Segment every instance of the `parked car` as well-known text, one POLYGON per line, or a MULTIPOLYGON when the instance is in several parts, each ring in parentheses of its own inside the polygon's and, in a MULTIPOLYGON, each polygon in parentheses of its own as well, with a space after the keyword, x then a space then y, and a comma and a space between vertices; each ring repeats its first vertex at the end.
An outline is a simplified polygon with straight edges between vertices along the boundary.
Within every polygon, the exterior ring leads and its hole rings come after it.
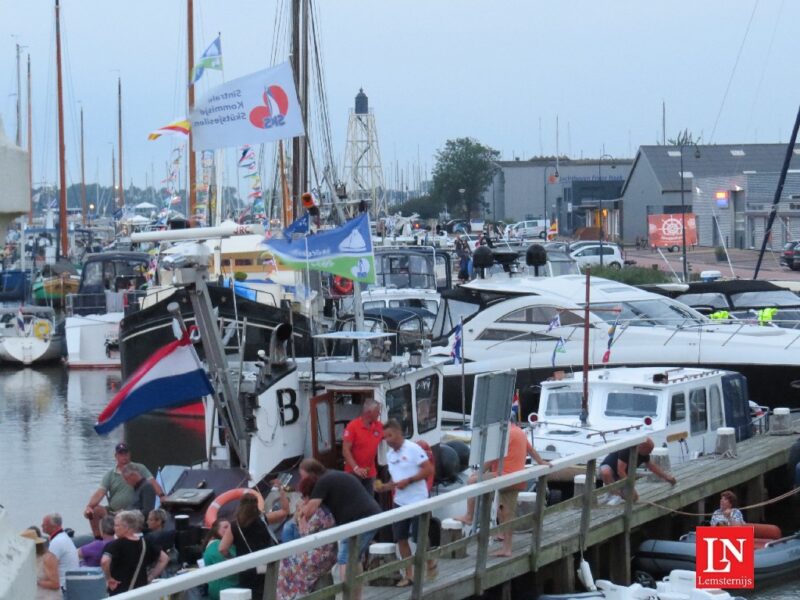
POLYGON ((509 236, 517 238, 536 238, 545 239, 549 224, 546 219, 539 219, 535 220, 527 220, 516 223, 510 227, 509 236))
POLYGON ((602 251, 603 265, 614 268, 621 269, 624 265, 624 260, 618 246, 604 243, 601 248, 600 244, 583 246, 577 250, 573 250, 569 255, 578 263, 579 267, 599 265, 601 262, 601 249, 602 251))
MULTIPOLYGON (((800 269, 800 260, 795 261, 795 250, 798 249, 798 245, 800 245, 800 241, 796 240, 794 241, 790 241, 785 244, 783 248, 780 260, 780 264, 784 265, 793 270, 797 270, 800 269)), ((797 259, 800 259, 799 255, 797 259)))

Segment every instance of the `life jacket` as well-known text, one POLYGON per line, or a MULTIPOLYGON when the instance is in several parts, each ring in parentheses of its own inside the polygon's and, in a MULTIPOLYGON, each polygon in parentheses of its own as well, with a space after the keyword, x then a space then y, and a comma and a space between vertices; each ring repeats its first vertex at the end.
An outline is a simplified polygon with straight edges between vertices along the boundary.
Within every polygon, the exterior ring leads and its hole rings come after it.
POLYGON ((726 310, 721 310, 713 312, 708 317, 713 320, 726 320, 730 318, 730 313, 726 310))
POLYGON ((773 307, 764 308, 757 311, 757 315, 759 323, 762 326, 769 325, 772 321, 775 315, 778 311, 778 309, 773 307))

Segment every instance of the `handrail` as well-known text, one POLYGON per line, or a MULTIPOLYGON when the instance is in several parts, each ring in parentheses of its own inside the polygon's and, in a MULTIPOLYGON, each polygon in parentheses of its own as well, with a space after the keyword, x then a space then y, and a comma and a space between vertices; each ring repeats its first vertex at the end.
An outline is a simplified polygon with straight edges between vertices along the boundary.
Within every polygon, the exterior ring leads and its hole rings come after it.
POLYGON ((454 503, 489 493, 566 469, 575 465, 582 465, 593 459, 604 456, 608 453, 633 447, 645 441, 648 436, 640 435, 617 441, 560 459, 553 460, 550 465, 537 465, 517 472, 465 486, 420 502, 390 510, 352 523, 341 525, 273 547, 235 558, 192 572, 155 582, 147 586, 116 596, 121 600, 159 600, 168 594, 184 591, 205 583, 262 565, 276 563, 282 559, 389 525, 396 522, 428 513, 434 510, 452 506, 454 503))

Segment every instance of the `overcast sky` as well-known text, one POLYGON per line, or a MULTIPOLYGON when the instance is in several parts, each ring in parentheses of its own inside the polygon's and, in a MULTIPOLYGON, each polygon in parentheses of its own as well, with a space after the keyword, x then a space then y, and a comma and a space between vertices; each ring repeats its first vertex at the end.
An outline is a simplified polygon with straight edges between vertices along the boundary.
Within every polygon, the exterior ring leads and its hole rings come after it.
MULTIPOLYGON (((787 141, 800 98, 796 61, 800 48, 800 2, 780 0, 494 1, 450 0, 312 0, 317 5, 334 147, 340 158, 344 151, 348 111, 362 85, 376 116, 384 165, 433 167, 435 153, 449 138, 470 136, 500 151, 504 159, 556 153, 556 117, 559 121, 559 153, 573 157, 631 157, 638 146, 660 141, 662 101, 666 103, 667 138, 687 127, 707 144, 787 141)), ((185 2, 178 0, 62 0, 62 41, 65 57, 68 182, 79 182, 77 132, 79 101, 85 110, 87 180, 110 184, 110 142, 116 142, 116 77, 122 75, 123 94, 125 180, 143 186, 153 164, 157 181, 162 178, 173 140, 146 141, 148 132, 184 114, 186 66, 185 2)), ((57 180, 56 167, 53 1, 46 0, 0 0, 0 110, 8 137, 15 137, 15 41, 28 47, 33 68, 34 182, 57 180)), ((197 57, 220 30, 226 80, 270 66, 273 44, 280 46, 277 63, 289 57, 285 19, 277 20, 291 0, 195 0, 195 48, 197 57)), ((208 71, 199 84, 199 93, 222 82, 220 73, 208 71)))

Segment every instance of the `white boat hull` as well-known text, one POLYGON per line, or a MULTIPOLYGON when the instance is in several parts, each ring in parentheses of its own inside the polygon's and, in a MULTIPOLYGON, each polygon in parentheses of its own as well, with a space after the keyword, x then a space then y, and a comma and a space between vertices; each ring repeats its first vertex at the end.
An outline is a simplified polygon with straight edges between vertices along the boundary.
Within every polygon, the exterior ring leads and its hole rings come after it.
POLYGON ((67 348, 67 363, 72 368, 118 368, 120 364, 119 352, 109 352, 109 345, 118 345, 119 324, 125 314, 121 312, 114 312, 100 315, 76 316, 67 317, 65 327, 65 333, 67 348))
POLYGON ((32 540, 24 538, 11 528, 6 511, 0 507, 0 598, 34 598, 36 594, 36 576, 35 545, 32 540))
POLYGON ((57 360, 62 357, 64 350, 64 336, 57 335, 49 338, 38 338, 34 336, 10 337, 0 337, 0 362, 16 364, 29 365, 57 360))

